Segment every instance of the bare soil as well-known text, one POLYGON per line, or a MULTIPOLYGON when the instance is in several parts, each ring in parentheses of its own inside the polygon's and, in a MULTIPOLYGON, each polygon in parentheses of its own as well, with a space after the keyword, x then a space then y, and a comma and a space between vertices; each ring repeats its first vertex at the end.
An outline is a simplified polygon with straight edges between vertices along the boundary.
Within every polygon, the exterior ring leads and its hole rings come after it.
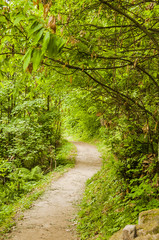
POLYGON ((91 177, 100 169, 101 163, 99 154, 96 148, 92 145, 86 143, 78 142, 74 142, 77 148, 76 164, 74 168, 70 170, 61 177, 57 181, 53 181, 50 187, 33 205, 31 209, 25 211, 23 220, 19 221, 16 227, 12 232, 9 237, 9 239, 14 240, 77 240, 78 238, 77 234, 74 220, 78 210, 77 204, 80 200, 84 191, 85 185, 86 180, 91 177))

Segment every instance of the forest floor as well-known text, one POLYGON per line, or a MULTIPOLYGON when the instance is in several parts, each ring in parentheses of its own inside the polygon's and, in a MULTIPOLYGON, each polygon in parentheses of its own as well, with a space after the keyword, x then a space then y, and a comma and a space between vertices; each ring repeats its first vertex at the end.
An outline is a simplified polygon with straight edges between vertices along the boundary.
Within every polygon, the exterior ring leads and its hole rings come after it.
POLYGON ((76 231, 76 224, 74 220, 76 216, 78 209, 77 205, 82 197, 85 187, 85 183, 87 179, 91 177, 100 169, 101 163, 100 155, 95 146, 86 143, 78 142, 74 142, 77 150, 76 164, 74 168, 70 170, 57 180, 52 182, 50 188, 33 204, 32 208, 24 212, 24 216, 22 220, 18 221, 16 226, 8 237, 9 239, 14 240, 77 240, 78 238, 76 231))

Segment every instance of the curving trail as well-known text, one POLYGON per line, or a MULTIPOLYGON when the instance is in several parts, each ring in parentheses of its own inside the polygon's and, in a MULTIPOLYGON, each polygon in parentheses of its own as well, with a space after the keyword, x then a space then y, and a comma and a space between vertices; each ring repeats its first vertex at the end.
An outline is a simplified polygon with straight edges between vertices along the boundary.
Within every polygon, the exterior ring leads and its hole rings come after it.
POLYGON ((77 212, 76 202, 81 199, 84 189, 86 180, 92 176, 100 169, 101 163, 99 154, 96 148, 90 144, 79 142, 74 142, 77 148, 76 164, 74 168, 70 170, 66 173, 60 178, 56 181, 52 182, 49 190, 45 192, 43 196, 36 201, 31 209, 25 211, 23 220, 19 221, 16 228, 14 229, 8 239, 15 240, 77 240, 77 237, 73 220, 77 212))

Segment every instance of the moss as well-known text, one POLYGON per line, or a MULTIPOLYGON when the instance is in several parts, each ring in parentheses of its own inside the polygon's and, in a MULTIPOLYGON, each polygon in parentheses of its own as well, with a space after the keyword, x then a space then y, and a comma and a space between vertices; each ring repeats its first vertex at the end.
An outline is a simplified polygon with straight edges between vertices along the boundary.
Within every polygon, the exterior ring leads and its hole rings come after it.
POLYGON ((139 224, 144 224, 150 221, 159 221, 159 209, 153 209, 151 210, 145 211, 140 213, 139 216, 139 224))
POLYGON ((116 239, 121 240, 123 239, 122 236, 123 231, 121 228, 121 230, 112 235, 110 239, 108 240, 118 240, 116 239))

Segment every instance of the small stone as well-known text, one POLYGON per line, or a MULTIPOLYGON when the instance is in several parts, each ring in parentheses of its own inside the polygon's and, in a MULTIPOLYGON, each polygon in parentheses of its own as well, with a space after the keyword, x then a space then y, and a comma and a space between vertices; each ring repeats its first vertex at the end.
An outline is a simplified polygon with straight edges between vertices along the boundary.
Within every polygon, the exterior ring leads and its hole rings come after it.
POLYGON ((131 240, 135 239, 136 235, 136 225, 129 225, 125 226, 125 228, 123 230, 123 240, 131 240))

